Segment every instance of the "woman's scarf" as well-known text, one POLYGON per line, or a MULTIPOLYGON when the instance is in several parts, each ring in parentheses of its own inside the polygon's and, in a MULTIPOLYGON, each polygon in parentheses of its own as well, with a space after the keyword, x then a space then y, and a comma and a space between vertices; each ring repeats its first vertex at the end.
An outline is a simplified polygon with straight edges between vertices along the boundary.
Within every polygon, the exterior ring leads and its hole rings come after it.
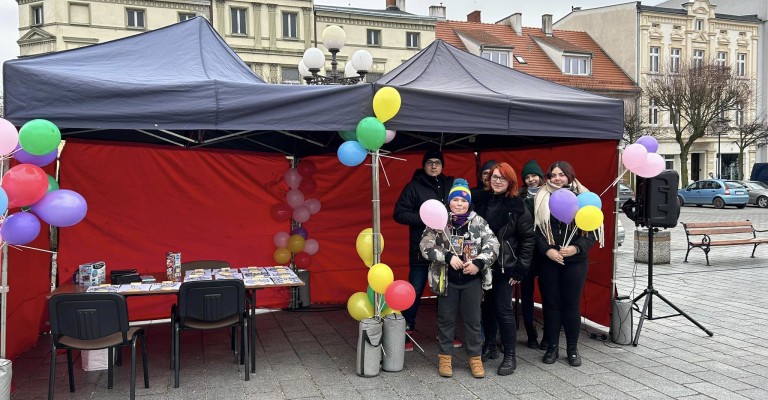
POLYGON ((467 211, 467 212, 463 214, 459 214, 451 213, 451 221, 454 227, 458 228, 459 227, 460 227, 466 223, 470 214, 470 211, 467 211))
MULTIPOLYGON (((562 188, 560 188, 548 181, 539 190, 534 199, 534 230, 539 229, 547 241, 548 245, 556 245, 552 232, 550 221, 550 216, 549 201, 551 194, 562 188)), ((562 187, 573 191, 576 195, 590 191, 575 178, 572 183, 567 187, 562 187)), ((602 224, 598 229, 596 237, 600 244, 601 249, 604 244, 604 230, 602 224)))

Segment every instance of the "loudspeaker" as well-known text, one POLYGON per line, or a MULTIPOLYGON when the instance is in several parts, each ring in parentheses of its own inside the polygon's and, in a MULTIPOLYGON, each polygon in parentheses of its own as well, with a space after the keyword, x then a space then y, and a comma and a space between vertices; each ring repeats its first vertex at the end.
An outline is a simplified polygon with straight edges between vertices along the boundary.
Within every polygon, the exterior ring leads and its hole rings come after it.
POLYGON ((680 206, 677 198, 677 194, 679 182, 679 176, 677 172, 673 170, 664 170, 657 176, 650 178, 644 178, 637 175, 636 184, 636 195, 637 211, 636 222, 641 225, 646 226, 669 228, 676 226, 680 212, 680 206))

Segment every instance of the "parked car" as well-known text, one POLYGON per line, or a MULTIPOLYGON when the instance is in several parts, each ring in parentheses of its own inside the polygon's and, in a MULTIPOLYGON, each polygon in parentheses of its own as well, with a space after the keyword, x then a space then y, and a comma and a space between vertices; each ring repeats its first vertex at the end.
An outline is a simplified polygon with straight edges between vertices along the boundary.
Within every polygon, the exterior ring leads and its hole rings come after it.
POLYGON ((749 204, 753 204, 758 206, 764 208, 768 207, 768 184, 758 181, 737 181, 741 184, 746 187, 749 197, 749 204))
POLYGON ((707 204, 711 204, 716 208, 722 208, 727 205, 739 208, 744 208, 750 199, 746 187, 735 181, 728 181, 720 179, 709 179, 695 182, 690 184, 685 188, 678 190, 678 201, 680 205, 695 205, 699 206, 707 204))
POLYGON ((622 183, 618 183, 618 187, 619 209, 626 201, 630 199, 634 199, 635 195, 631 187, 622 183))

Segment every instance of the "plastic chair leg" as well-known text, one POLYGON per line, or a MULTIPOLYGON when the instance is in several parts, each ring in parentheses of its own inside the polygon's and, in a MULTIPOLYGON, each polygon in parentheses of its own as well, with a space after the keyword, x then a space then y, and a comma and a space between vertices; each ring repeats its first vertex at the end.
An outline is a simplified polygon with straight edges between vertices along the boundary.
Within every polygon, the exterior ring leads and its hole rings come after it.
POLYGON ((48 400, 53 400, 55 381, 56 356, 57 350, 55 346, 56 345, 52 345, 51 354, 51 359, 49 371, 49 385, 48 400))
POLYGON ((75 391, 73 368, 72 351, 69 349, 67 349, 67 358, 68 370, 69 380, 70 392, 74 393, 75 391))
POLYGON ((148 367, 147 352, 146 335, 142 334, 142 360, 143 364, 144 384, 144 388, 149 388, 149 380, 148 367))
POLYGON ((130 399, 135 400, 135 395, 136 373, 136 342, 137 338, 135 334, 132 339, 131 346, 131 361, 130 384, 130 399))
POLYGON ((113 352, 113 348, 109 348, 107 349, 108 353, 108 389, 112 389, 113 387, 113 363, 114 359, 113 352))

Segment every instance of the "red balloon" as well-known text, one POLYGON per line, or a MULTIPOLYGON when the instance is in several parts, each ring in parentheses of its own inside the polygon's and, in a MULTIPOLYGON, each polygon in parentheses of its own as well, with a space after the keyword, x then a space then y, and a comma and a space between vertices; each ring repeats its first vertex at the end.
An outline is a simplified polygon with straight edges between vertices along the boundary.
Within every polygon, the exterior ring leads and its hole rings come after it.
POLYGON ((31 164, 19 164, 8 170, 3 177, 1 186, 7 194, 9 201, 8 208, 26 206, 36 203, 46 194, 48 187, 48 179, 46 173, 38 166, 31 164))
POLYGON ((308 160, 301 160, 297 166, 298 171, 301 176, 305 178, 309 177, 315 173, 316 169, 316 165, 312 161, 308 160))
POLYGON ((396 280, 388 286, 385 292, 385 300, 389 307, 397 311, 407 310, 415 301, 415 291, 413 287, 409 282, 402 280, 396 280))
POLYGON ((315 192, 317 185, 314 179, 310 177, 307 177, 303 179, 299 185, 298 189, 306 196, 311 194, 315 192))
POLYGON ((290 220, 293 212, 292 208, 286 204, 277 204, 271 208, 271 214, 274 219, 279 222, 282 222, 290 220))
POLYGON ((298 252, 294 257, 294 262, 297 267, 304 269, 308 268, 311 264, 311 257, 308 253, 304 252, 298 252))

